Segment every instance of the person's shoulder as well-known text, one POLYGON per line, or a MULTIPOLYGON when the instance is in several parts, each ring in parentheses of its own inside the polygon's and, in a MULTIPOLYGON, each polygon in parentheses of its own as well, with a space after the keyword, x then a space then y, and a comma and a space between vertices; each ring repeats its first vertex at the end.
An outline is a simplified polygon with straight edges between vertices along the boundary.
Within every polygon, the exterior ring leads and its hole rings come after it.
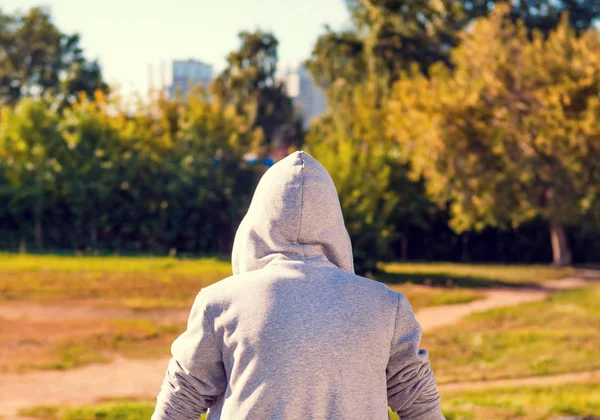
POLYGON ((240 290, 248 287, 248 281, 252 281, 253 276, 259 276, 260 273, 252 272, 242 274, 232 275, 214 283, 201 289, 200 294, 205 302, 209 303, 213 301, 219 301, 230 296, 240 290))
POLYGON ((386 284, 377 280, 365 277, 355 274, 349 274, 348 272, 347 281, 354 287, 359 288, 364 291, 378 296, 382 298, 389 299, 396 301, 405 295, 392 289, 386 284))

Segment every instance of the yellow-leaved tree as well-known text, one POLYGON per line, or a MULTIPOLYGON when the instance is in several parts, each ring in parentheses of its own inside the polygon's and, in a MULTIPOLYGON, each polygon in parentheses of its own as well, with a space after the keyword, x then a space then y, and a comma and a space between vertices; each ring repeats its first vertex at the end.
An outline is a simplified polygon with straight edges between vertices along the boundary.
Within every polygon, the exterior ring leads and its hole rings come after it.
POLYGON ((527 30, 524 23, 511 21, 508 7, 499 5, 488 18, 479 20, 462 35, 462 42, 452 53, 453 70, 441 64, 430 67, 427 77, 415 69, 395 83, 393 97, 388 106, 388 130, 401 143, 415 173, 425 178, 428 193, 439 205, 450 205, 452 227, 458 232, 490 226, 515 226, 539 217, 549 223, 555 265, 569 265, 572 260, 566 232, 566 226, 577 224, 585 217, 597 217, 599 212, 600 178, 600 42, 598 31, 591 29, 577 36, 564 16, 560 25, 545 36, 539 32, 527 30))

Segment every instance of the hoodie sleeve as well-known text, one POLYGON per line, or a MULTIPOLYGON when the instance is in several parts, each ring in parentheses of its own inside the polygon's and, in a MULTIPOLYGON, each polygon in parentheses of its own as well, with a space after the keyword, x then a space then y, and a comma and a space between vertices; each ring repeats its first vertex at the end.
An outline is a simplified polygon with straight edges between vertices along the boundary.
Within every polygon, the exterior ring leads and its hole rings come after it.
POLYGON ((206 312, 205 304, 200 293, 197 297, 192 308, 188 322, 187 330, 174 342, 171 349, 172 354, 156 405, 152 420, 197 420, 202 413, 206 413, 216 400, 225 390, 227 381, 220 348, 215 339, 212 326, 206 312))
POLYGON ((394 331, 392 340, 390 357, 387 368, 387 383, 388 403, 392 410, 398 414, 402 420, 444 420, 440 405, 440 398, 436 388, 436 383, 429 363, 427 351, 419 348, 421 337, 421 328, 414 316, 410 303, 404 295, 398 294, 397 308, 394 331))

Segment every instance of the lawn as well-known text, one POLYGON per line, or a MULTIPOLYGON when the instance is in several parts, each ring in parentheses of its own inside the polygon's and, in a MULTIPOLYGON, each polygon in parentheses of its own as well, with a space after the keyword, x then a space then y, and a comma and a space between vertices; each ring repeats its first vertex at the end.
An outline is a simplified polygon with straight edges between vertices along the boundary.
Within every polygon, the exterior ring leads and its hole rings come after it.
POLYGON ((205 258, 191 259, 170 257, 120 256, 92 256, 70 255, 47 255, 0 253, 0 271, 18 271, 33 272, 42 271, 83 272, 122 273, 133 273, 205 275, 209 273, 218 275, 222 278, 231 275, 231 264, 227 260, 215 258, 205 258))
POLYGON ((585 417, 600 416, 600 383, 580 383, 554 386, 499 388, 463 392, 452 394, 443 395, 443 408, 447 420, 478 420, 482 419, 507 420, 543 420, 571 416, 585 417))
POLYGON ((436 306, 459 304, 466 303, 483 298, 484 296, 480 291, 468 289, 457 288, 429 287, 411 284, 389 284, 391 288, 404 294, 409 300, 415 312, 422 308, 436 306))
MULTIPOLYGON (((447 420, 478 420, 483 419, 492 420, 544 420, 564 416, 600 416, 600 384, 581 383, 556 386, 505 388, 471 391, 442 395, 443 410, 447 420)), ((154 402, 136 402, 118 401, 93 406, 73 408, 47 407, 39 407, 20 411, 20 414, 28 417, 49 420, 147 420, 154 410, 154 402)), ((399 418, 392 414, 392 420, 399 418)))
POLYGON ((107 303, 138 309, 171 308, 188 308, 200 289, 232 274, 229 262, 211 258, 191 260, 163 257, 95 257, 0 254, 0 300, 20 300, 47 301, 63 299, 74 300, 102 300, 107 303))
MULTIPOLYGON (((166 355, 173 339, 184 329, 187 312, 199 290, 231 274, 229 261, 216 258, 185 259, 166 257, 28 255, 0 253, 0 320, 3 324, 0 334, 0 372, 18 372, 34 369, 67 369, 93 363, 109 362, 117 355, 134 358, 166 355), (3 317, 2 307, 20 310, 30 317, 25 319, 3 317), (59 312, 30 319, 36 309, 33 305, 41 305, 59 312), (72 315, 61 316, 70 310, 72 315)), ((464 279, 469 279, 471 285, 494 285, 500 283, 523 283, 544 278, 556 278, 570 274, 570 270, 558 270, 547 267, 485 266, 449 264, 388 264, 378 280, 392 282, 391 287, 404 293, 409 299, 415 311, 425 307, 465 303, 484 297, 480 290, 464 288, 464 279), (426 283, 431 275, 433 287, 410 283, 426 283)))
POLYGON ((472 315, 457 324, 424 333, 422 345, 429 350, 433 368, 439 383, 548 375, 600 369, 600 284, 594 282, 585 288, 555 293, 543 301, 502 308, 472 315))
POLYGON ((574 275, 576 271, 572 268, 558 268, 550 266, 522 265, 489 265, 467 264, 437 263, 389 263, 379 265, 383 272, 376 279, 389 283, 407 283, 424 284, 436 286, 454 286, 472 288, 511 286, 529 286, 574 275))
MULTIPOLYGON (((212 258, 203 258, 194 260, 163 257, 117 257, 26 255, 0 253, 0 301, 32 301, 46 303, 67 301, 71 304, 95 304, 110 305, 138 310, 169 309, 188 309, 199 289, 231 275, 230 262, 212 258)), ((392 286, 407 295, 415 310, 425 307, 469 302, 481 298, 481 293, 447 286, 436 288, 407 284, 392 286)), ((466 272, 472 271, 472 266, 453 266, 454 274, 461 267, 466 272)), ((420 273, 421 265, 415 265, 415 273, 420 273)), ((387 277, 383 276, 380 280, 387 281, 387 277)), ((390 279, 397 283, 396 277, 390 279)))

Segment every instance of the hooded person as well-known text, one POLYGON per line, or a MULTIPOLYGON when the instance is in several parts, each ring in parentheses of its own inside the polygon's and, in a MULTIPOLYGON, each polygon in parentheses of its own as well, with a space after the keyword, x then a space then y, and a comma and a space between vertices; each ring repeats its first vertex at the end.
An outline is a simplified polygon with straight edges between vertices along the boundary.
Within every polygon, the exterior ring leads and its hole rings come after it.
POLYGON ((425 349, 420 351, 421 329, 405 296, 378 282, 355 275, 351 247, 334 183, 324 167, 308 154, 302 151, 293 153, 270 168, 260 180, 247 214, 241 223, 235 237, 232 256, 233 276, 201 290, 194 301, 186 331, 172 344, 172 354, 152 420, 195 420, 208 411, 208 420, 277 419, 388 419, 388 406, 404 420, 443 420, 438 392, 425 349))

